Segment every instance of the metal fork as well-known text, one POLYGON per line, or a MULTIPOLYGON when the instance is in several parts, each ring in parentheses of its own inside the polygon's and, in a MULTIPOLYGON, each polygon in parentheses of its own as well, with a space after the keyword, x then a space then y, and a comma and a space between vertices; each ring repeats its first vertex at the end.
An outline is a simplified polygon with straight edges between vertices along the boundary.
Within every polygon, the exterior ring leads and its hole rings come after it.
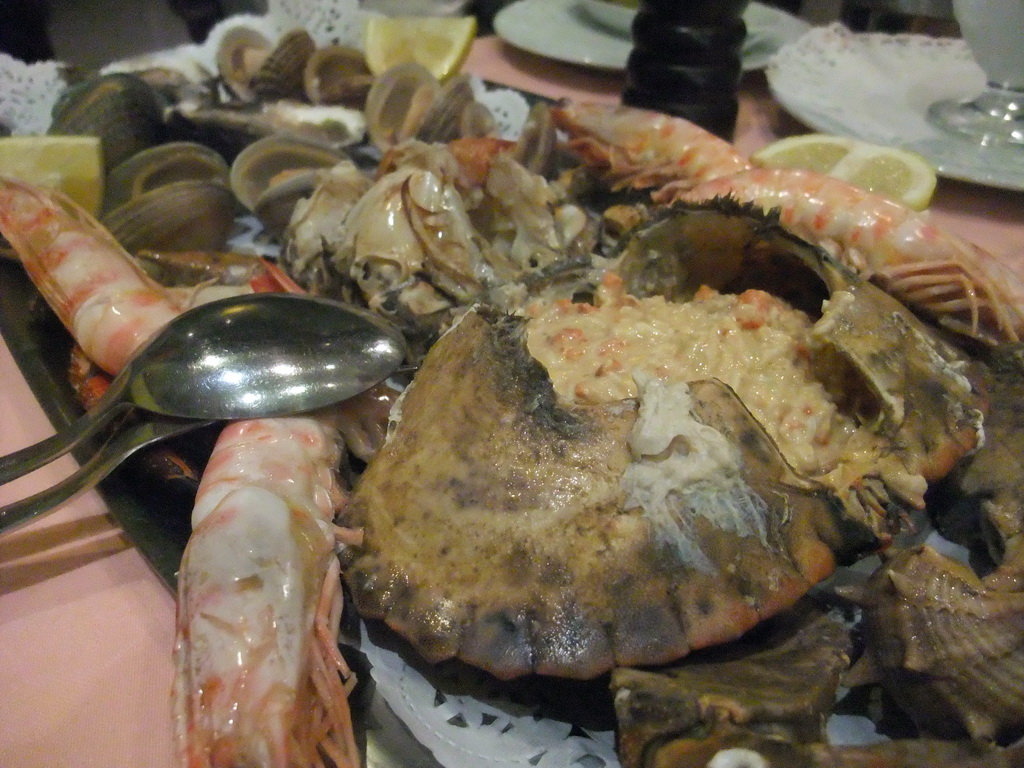
POLYGON ((95 486, 126 459, 142 448, 155 442, 180 435, 214 423, 210 421, 164 417, 153 417, 146 420, 132 424, 114 435, 85 463, 74 473, 53 486, 25 499, 0 507, 0 534, 8 532, 44 515, 95 486))

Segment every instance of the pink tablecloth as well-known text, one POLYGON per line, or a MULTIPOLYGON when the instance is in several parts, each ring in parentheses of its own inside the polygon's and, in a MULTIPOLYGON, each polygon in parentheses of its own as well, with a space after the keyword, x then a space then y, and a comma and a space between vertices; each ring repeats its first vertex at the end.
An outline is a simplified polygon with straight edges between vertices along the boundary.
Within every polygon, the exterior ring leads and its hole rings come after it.
MULTIPOLYGON (((173 639, 174 599, 107 514, 102 500, 91 492, 49 517, 0 540, 0 748, 0 766, 7 768, 165 768, 174 764, 168 698, 172 674, 170 652, 173 639)), ((941 180, 934 204, 935 216, 954 231, 1013 261, 1024 259, 1024 195, 941 180)), ((483 77, 553 97, 592 98, 616 102, 622 77, 579 69, 518 52, 494 38, 478 39, 466 67, 483 77)), ((8 453, 53 432, 15 365, 6 345, 0 342, 0 453, 8 453)), ((747 152, 778 136, 805 130, 771 102, 761 73, 746 75, 736 143, 747 152)), ((8 486, 0 487, 0 505, 47 486, 72 470, 75 463, 67 459, 8 486)))

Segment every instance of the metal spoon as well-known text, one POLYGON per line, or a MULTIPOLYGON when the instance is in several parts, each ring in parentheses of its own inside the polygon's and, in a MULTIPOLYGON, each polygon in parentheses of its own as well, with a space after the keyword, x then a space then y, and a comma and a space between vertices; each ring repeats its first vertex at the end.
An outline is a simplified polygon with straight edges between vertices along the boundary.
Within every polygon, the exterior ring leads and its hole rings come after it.
POLYGON ((301 295, 264 293, 233 297, 205 304, 183 313, 149 341, 124 368, 93 408, 63 431, 36 444, 0 458, 0 484, 11 481, 62 455, 118 416, 135 407, 163 416, 198 420, 243 419, 278 416, 318 409, 350 397, 380 382, 398 368, 406 353, 405 341, 397 329, 370 312, 325 299, 301 295))

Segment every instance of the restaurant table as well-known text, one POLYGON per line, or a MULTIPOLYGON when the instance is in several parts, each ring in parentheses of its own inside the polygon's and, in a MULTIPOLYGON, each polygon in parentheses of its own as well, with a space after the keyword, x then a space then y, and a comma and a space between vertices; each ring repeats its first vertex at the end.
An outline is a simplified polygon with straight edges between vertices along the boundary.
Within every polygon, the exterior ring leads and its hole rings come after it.
MULTIPOLYGON (((166 768, 176 764, 169 711, 175 602, 172 594, 127 538, 97 493, 91 491, 50 515, 0 539, 0 767, 9 768, 166 768)), ((582 98, 616 103, 623 84, 620 74, 583 69, 520 52, 492 36, 476 40, 465 68, 492 82, 506 84, 554 98, 582 98)), ((1024 267, 1024 194, 940 179, 932 208, 937 221, 1019 267, 1024 267)), ((6 343, 0 342, 0 453, 8 453, 52 434, 53 430, 16 365, 6 343)), ((773 102, 763 73, 751 72, 742 81, 736 144, 747 153, 779 136, 808 131, 773 102)), ((6 486, 0 486, 0 505, 47 487, 75 469, 74 460, 66 458, 6 486)))

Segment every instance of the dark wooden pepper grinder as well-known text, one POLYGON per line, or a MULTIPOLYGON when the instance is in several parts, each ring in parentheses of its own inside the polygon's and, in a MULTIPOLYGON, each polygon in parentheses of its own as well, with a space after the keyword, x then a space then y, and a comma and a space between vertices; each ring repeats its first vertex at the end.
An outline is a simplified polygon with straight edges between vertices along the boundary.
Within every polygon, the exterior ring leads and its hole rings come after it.
POLYGON ((656 110, 685 118, 728 140, 732 140, 738 110, 737 89, 742 69, 740 53, 747 30, 742 15, 750 0, 641 0, 632 27, 633 48, 626 64, 627 82, 622 96, 623 104, 656 110))

